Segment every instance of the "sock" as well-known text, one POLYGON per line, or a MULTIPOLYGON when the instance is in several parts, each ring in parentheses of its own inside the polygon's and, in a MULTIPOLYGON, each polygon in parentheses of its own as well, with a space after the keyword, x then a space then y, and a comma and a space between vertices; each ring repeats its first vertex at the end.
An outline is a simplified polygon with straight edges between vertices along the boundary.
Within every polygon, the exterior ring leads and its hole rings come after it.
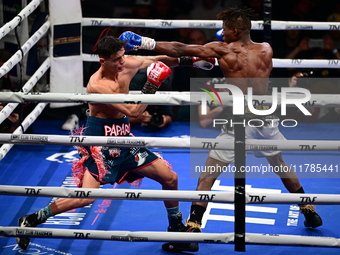
POLYGON ((167 213, 169 222, 169 226, 174 229, 176 229, 178 224, 178 221, 182 221, 182 214, 179 209, 179 206, 172 208, 165 208, 167 209, 167 213))
POLYGON ((36 221, 36 224, 40 224, 46 222, 47 218, 53 216, 52 211, 51 213, 50 205, 49 205, 44 208, 43 208, 37 212, 29 216, 32 221, 36 221))
POLYGON ((205 211, 206 209, 205 207, 198 205, 192 205, 191 207, 191 211, 189 220, 194 222, 198 222, 196 223, 201 224, 202 219, 205 211))
POLYGON ((296 191, 291 193, 305 193, 304 188, 303 190, 302 186, 296 191))
POLYGON ((171 217, 173 218, 177 217, 181 217, 182 215, 179 209, 179 206, 172 208, 166 208, 169 219, 171 217))
MULTIPOLYGON (((300 212, 306 216, 306 214, 310 212, 311 211, 306 209, 306 208, 310 208, 314 210, 315 207, 312 205, 304 205, 298 204, 300 208, 300 212)), ((303 193, 303 194, 305 193, 303 188, 302 187, 302 186, 296 191, 292 193, 303 193)))

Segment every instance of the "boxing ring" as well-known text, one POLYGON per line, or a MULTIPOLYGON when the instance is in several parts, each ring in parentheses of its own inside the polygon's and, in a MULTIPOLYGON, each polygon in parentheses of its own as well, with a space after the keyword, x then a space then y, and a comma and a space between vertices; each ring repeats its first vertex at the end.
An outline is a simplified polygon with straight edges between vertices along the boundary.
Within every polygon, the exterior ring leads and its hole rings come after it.
MULTIPOLYGON (((51 58, 47 58, 31 78, 24 85, 21 92, 5 92, 0 94, 0 101, 8 104, 0 113, 0 122, 4 121, 19 103, 40 102, 13 134, 0 134, 0 158, 3 168, 1 172, 0 198, 2 215, 0 219, 0 252, 4 254, 105 254, 119 253, 162 254, 159 242, 201 242, 199 254, 233 254, 233 247, 213 244, 235 244, 235 232, 224 232, 233 228, 234 216, 228 212, 233 211, 234 195, 233 180, 225 179, 216 181, 211 191, 195 192, 197 179, 190 178, 188 155, 192 149, 201 151, 203 165, 207 152, 202 143, 217 143, 216 149, 233 150, 235 145, 218 143, 217 131, 212 131, 207 138, 193 138, 187 123, 175 123, 156 134, 137 127, 133 128, 135 138, 71 136, 57 129, 57 122, 35 121, 48 103, 82 102, 123 103, 127 101, 151 104, 186 105, 199 104, 187 92, 159 92, 155 95, 115 95, 90 95, 70 93, 29 93, 35 85, 51 66, 51 58), (96 189, 77 189, 70 176, 70 162, 76 158, 76 151, 71 146, 80 145, 117 146, 142 147, 153 148, 170 161, 179 177, 179 191, 163 191, 151 180, 143 179, 143 189, 136 189, 124 184, 114 190, 110 185, 96 189), (160 200, 175 200, 185 202, 202 201, 202 197, 211 197, 211 202, 203 219, 203 233, 165 233, 167 226, 166 213, 160 200), (82 197, 102 199, 85 208, 74 210, 51 218, 40 228, 17 228, 17 220, 20 216, 40 209, 57 197, 77 198, 82 197), (34 237, 27 251, 21 251, 14 240, 16 236, 34 237), (23 134, 31 124, 38 134, 23 134)), ((253 254, 291 253, 296 254, 303 252, 337 254, 340 246, 340 234, 336 231, 340 226, 336 216, 340 211, 340 199, 336 178, 323 178, 300 179, 308 194, 295 194, 281 193, 283 186, 278 178, 264 179, 247 179, 245 194, 247 232, 245 236, 246 249, 253 254), (317 210, 323 219, 325 225, 313 230, 305 229, 297 209, 296 204, 312 203, 318 205, 317 210)), ((297 128, 281 130, 289 141, 271 141, 247 140, 245 146, 246 151, 256 150, 261 145, 275 146, 284 152, 285 161, 300 166, 302 161, 329 167, 329 162, 338 162, 340 143, 339 124, 299 124, 297 128)), ((162 21, 84 18, 81 25, 128 26, 162 28, 196 27, 217 29, 221 27, 221 21, 162 21)), ((0 77, 9 72, 41 37, 48 32, 52 24, 48 19, 41 27, 22 47, 16 54, 0 68, 0 77)), ((318 67, 339 68, 339 62, 332 60, 293 60, 273 59, 274 67, 318 67)), ((326 23, 272 21, 272 29, 308 29, 325 30, 330 28, 326 23)), ((1 39, 30 14, 42 2, 33 0, 15 19, 0 29, 1 39)), ((339 96, 313 95, 310 100, 315 107, 339 107, 339 96)), ((191 203, 179 203, 185 219, 191 203)), ((263 100, 269 106, 272 102, 270 96, 254 96, 254 99, 263 100)), ((83 61, 97 61, 98 57, 82 54, 83 61)), ((254 165, 264 163, 259 159, 253 160, 248 155, 247 164, 254 165)), ((262 29, 261 21, 253 23, 253 29, 262 29)), ((332 171, 340 173, 337 164, 333 164, 332 171)))

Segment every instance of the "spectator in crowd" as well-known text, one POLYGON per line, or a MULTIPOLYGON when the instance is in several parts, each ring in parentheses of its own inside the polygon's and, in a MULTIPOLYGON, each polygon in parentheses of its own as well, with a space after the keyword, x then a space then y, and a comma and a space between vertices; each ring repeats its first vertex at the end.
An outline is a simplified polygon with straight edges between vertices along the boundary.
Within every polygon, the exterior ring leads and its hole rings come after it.
MULTIPOLYGON (((206 109, 206 114, 202 114, 202 107, 200 104, 198 107, 198 120, 201 127, 206 128, 210 127, 212 124, 214 119, 225 119, 230 118, 231 113, 230 112, 230 107, 228 108, 218 105, 220 106, 215 106, 207 104, 206 109)), ((222 78, 214 78, 208 81, 207 85, 214 87, 215 84, 223 84, 225 83, 225 79, 224 77, 222 78)), ((215 89, 219 92, 226 92, 230 90, 226 89, 218 88, 220 89, 215 89)), ((222 127, 216 127, 218 130, 222 127)))
MULTIPOLYGON (((325 48, 331 50, 337 59, 340 59, 340 52, 339 54, 340 46, 340 30, 336 29, 331 29, 329 32, 329 37, 327 36, 324 37, 325 43, 325 48)), ((340 13, 332 13, 332 14, 328 16, 327 21, 330 22, 340 22, 340 13)), ((337 4, 337 5, 339 9, 340 12, 340 4, 337 4)))
MULTIPOLYGON (((140 117, 136 118, 130 118, 130 124, 135 125, 140 124, 146 128, 154 130, 158 130, 163 128, 171 124, 173 119, 173 111, 172 106, 168 105, 148 105, 144 112, 142 113, 140 117)), ((141 91, 143 86, 147 79, 145 72, 138 72, 135 76, 131 81, 129 87, 130 91, 141 91)), ((171 91, 170 85, 171 86, 169 79, 166 79, 161 86, 158 91, 171 91)))
MULTIPOLYGON (((175 34, 174 36, 174 40, 184 43, 187 43, 188 37, 188 35, 192 29, 188 27, 182 27, 184 28, 179 28, 174 30, 175 34)), ((188 16, 182 15, 178 16, 177 15, 176 19, 181 20, 189 20, 188 16)))
POLYGON ((207 36, 206 38, 205 32, 201 29, 194 29, 190 31, 188 35, 188 40, 187 40, 189 44, 194 44, 203 45, 207 43, 208 41, 207 36))
POLYGON ((246 3, 247 6, 253 9, 258 16, 258 19, 263 20, 263 0, 247 0, 246 3))
POLYGON ((147 19, 151 17, 151 9, 152 1, 150 0, 136 0, 133 7, 133 12, 134 18, 141 19, 147 19))
MULTIPOLYGON (((287 111, 285 116, 283 116, 287 119, 293 119, 299 122, 308 122, 306 123, 316 122, 319 114, 319 108, 308 106, 310 107, 306 107, 308 111, 312 114, 308 116, 303 113, 296 107, 289 107, 285 110, 287 111)), ((288 80, 288 87, 301 87, 309 90, 310 85, 311 81, 311 77, 309 76, 313 76, 313 71, 303 73, 299 71, 294 71, 291 76, 288 80)))
POLYGON ((294 6, 293 4, 292 12, 290 16, 290 20, 297 21, 314 21, 315 19, 316 14, 314 13, 312 13, 313 5, 312 1, 310 0, 301 0, 297 1, 294 1, 294 6))
MULTIPOLYGON (((278 30, 276 38, 273 42, 273 57, 278 58, 293 59, 298 57, 305 51, 309 50, 310 48, 308 45, 308 37, 303 37, 302 30, 286 30, 283 32, 278 30), (284 38, 280 36, 284 32, 284 38)), ((273 77, 289 77, 289 73, 293 70, 292 69, 282 68, 275 68, 272 72, 273 77)), ((283 86, 287 86, 284 83, 283 86)))
MULTIPOLYGON (((192 9, 189 15, 190 20, 191 19, 198 20, 216 20, 216 13, 218 13, 224 10, 224 6, 221 6, 221 1, 217 0, 199 0, 201 1, 197 1, 197 5, 192 9)), ((215 33, 217 32, 213 29, 204 29, 205 33, 209 42, 210 41, 216 40, 215 33)))
MULTIPOLYGON (((172 20, 176 17, 174 12, 172 8, 172 2, 169 0, 155 0, 154 3, 153 8, 152 15, 154 19, 172 20)), ((154 38, 157 40, 165 40, 165 41, 174 39, 175 33, 174 29, 155 29, 155 33, 154 38)))
POLYGON ((172 7, 172 2, 169 0, 155 0, 153 6, 154 7, 153 16, 156 19, 174 19, 176 15, 175 14, 172 7))
POLYGON ((140 124, 146 128, 156 130, 163 128, 171 124, 172 122, 173 111, 172 110, 172 106, 168 105, 151 105, 147 107, 147 108, 142 114, 140 117, 136 118, 131 118, 130 120, 130 124, 133 125, 140 124))
MULTIPOLYGON (((152 10, 152 0, 136 0, 133 7, 133 13, 131 17, 129 18, 138 19, 150 19, 154 18, 151 16, 153 15, 152 10)), ((155 29, 146 27, 145 28, 141 27, 138 28, 138 33, 144 36, 151 36, 151 37, 155 36, 155 29)))

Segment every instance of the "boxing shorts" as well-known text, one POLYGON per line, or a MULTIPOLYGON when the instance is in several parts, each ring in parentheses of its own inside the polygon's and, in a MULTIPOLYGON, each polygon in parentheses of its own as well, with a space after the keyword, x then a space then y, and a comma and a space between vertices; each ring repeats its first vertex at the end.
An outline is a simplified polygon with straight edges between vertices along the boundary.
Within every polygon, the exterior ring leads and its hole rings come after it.
MULTIPOLYGON (((278 127, 280 122, 279 123, 279 118, 274 115, 265 116, 261 117, 257 116, 255 117, 264 121, 260 123, 264 126, 259 127, 254 127, 245 125, 245 139, 257 139, 280 140, 287 140, 280 131, 278 127)), ((211 150, 209 153, 209 157, 213 158, 219 161, 226 163, 233 163, 234 161, 235 154, 233 150, 211 150)), ((234 128, 229 126, 222 126, 220 135, 216 138, 223 139, 227 143, 234 143, 234 128)), ((255 157, 267 157, 274 156, 282 151, 265 150, 267 151, 252 151, 255 157)), ((248 116, 246 113, 245 118, 245 124, 253 116, 248 116)), ((253 120, 252 125, 257 126, 259 123, 255 123, 253 120)))
MULTIPOLYGON (((143 177, 133 171, 140 169, 149 165, 160 158, 160 157, 146 148, 132 147, 115 147, 93 146, 77 146, 78 148, 79 160, 74 161, 72 165, 73 177, 78 187, 82 187, 82 181, 85 171, 89 171, 94 178, 102 184, 110 183, 110 184, 127 182, 134 186, 139 186, 143 177)), ((131 136, 129 118, 126 116, 120 119, 104 119, 88 116, 85 128, 80 129, 75 135, 98 136, 109 136, 120 137, 124 136, 128 137, 131 136)))

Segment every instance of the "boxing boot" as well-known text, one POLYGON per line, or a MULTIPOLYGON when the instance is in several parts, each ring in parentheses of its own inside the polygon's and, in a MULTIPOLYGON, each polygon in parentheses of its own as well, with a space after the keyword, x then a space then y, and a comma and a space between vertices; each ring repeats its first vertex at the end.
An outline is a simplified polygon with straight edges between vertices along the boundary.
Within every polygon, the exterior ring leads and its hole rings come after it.
MULTIPOLYGON (((39 214, 39 212, 37 212, 30 215, 26 215, 18 219, 18 226, 21 227, 35 227, 40 224, 45 222, 45 221, 40 219, 39 214)), ((26 250, 28 247, 30 240, 30 238, 26 237, 16 237, 17 244, 18 244, 21 249, 26 250)))
MULTIPOLYGON (((166 243, 162 245, 162 250, 169 252, 176 253, 185 251, 196 252, 199 250, 198 243, 166 243)), ((190 232, 196 232, 200 233, 201 229, 200 225, 196 222, 190 221, 188 219, 186 227, 182 222, 182 218, 180 216, 180 219, 177 219, 176 227, 175 227, 168 226, 168 231, 190 232)))
POLYGON ((306 205, 300 205, 300 211, 305 217, 304 225, 308 228, 314 228, 318 227, 322 225, 322 220, 321 218, 315 210, 315 206, 310 204, 306 205))

